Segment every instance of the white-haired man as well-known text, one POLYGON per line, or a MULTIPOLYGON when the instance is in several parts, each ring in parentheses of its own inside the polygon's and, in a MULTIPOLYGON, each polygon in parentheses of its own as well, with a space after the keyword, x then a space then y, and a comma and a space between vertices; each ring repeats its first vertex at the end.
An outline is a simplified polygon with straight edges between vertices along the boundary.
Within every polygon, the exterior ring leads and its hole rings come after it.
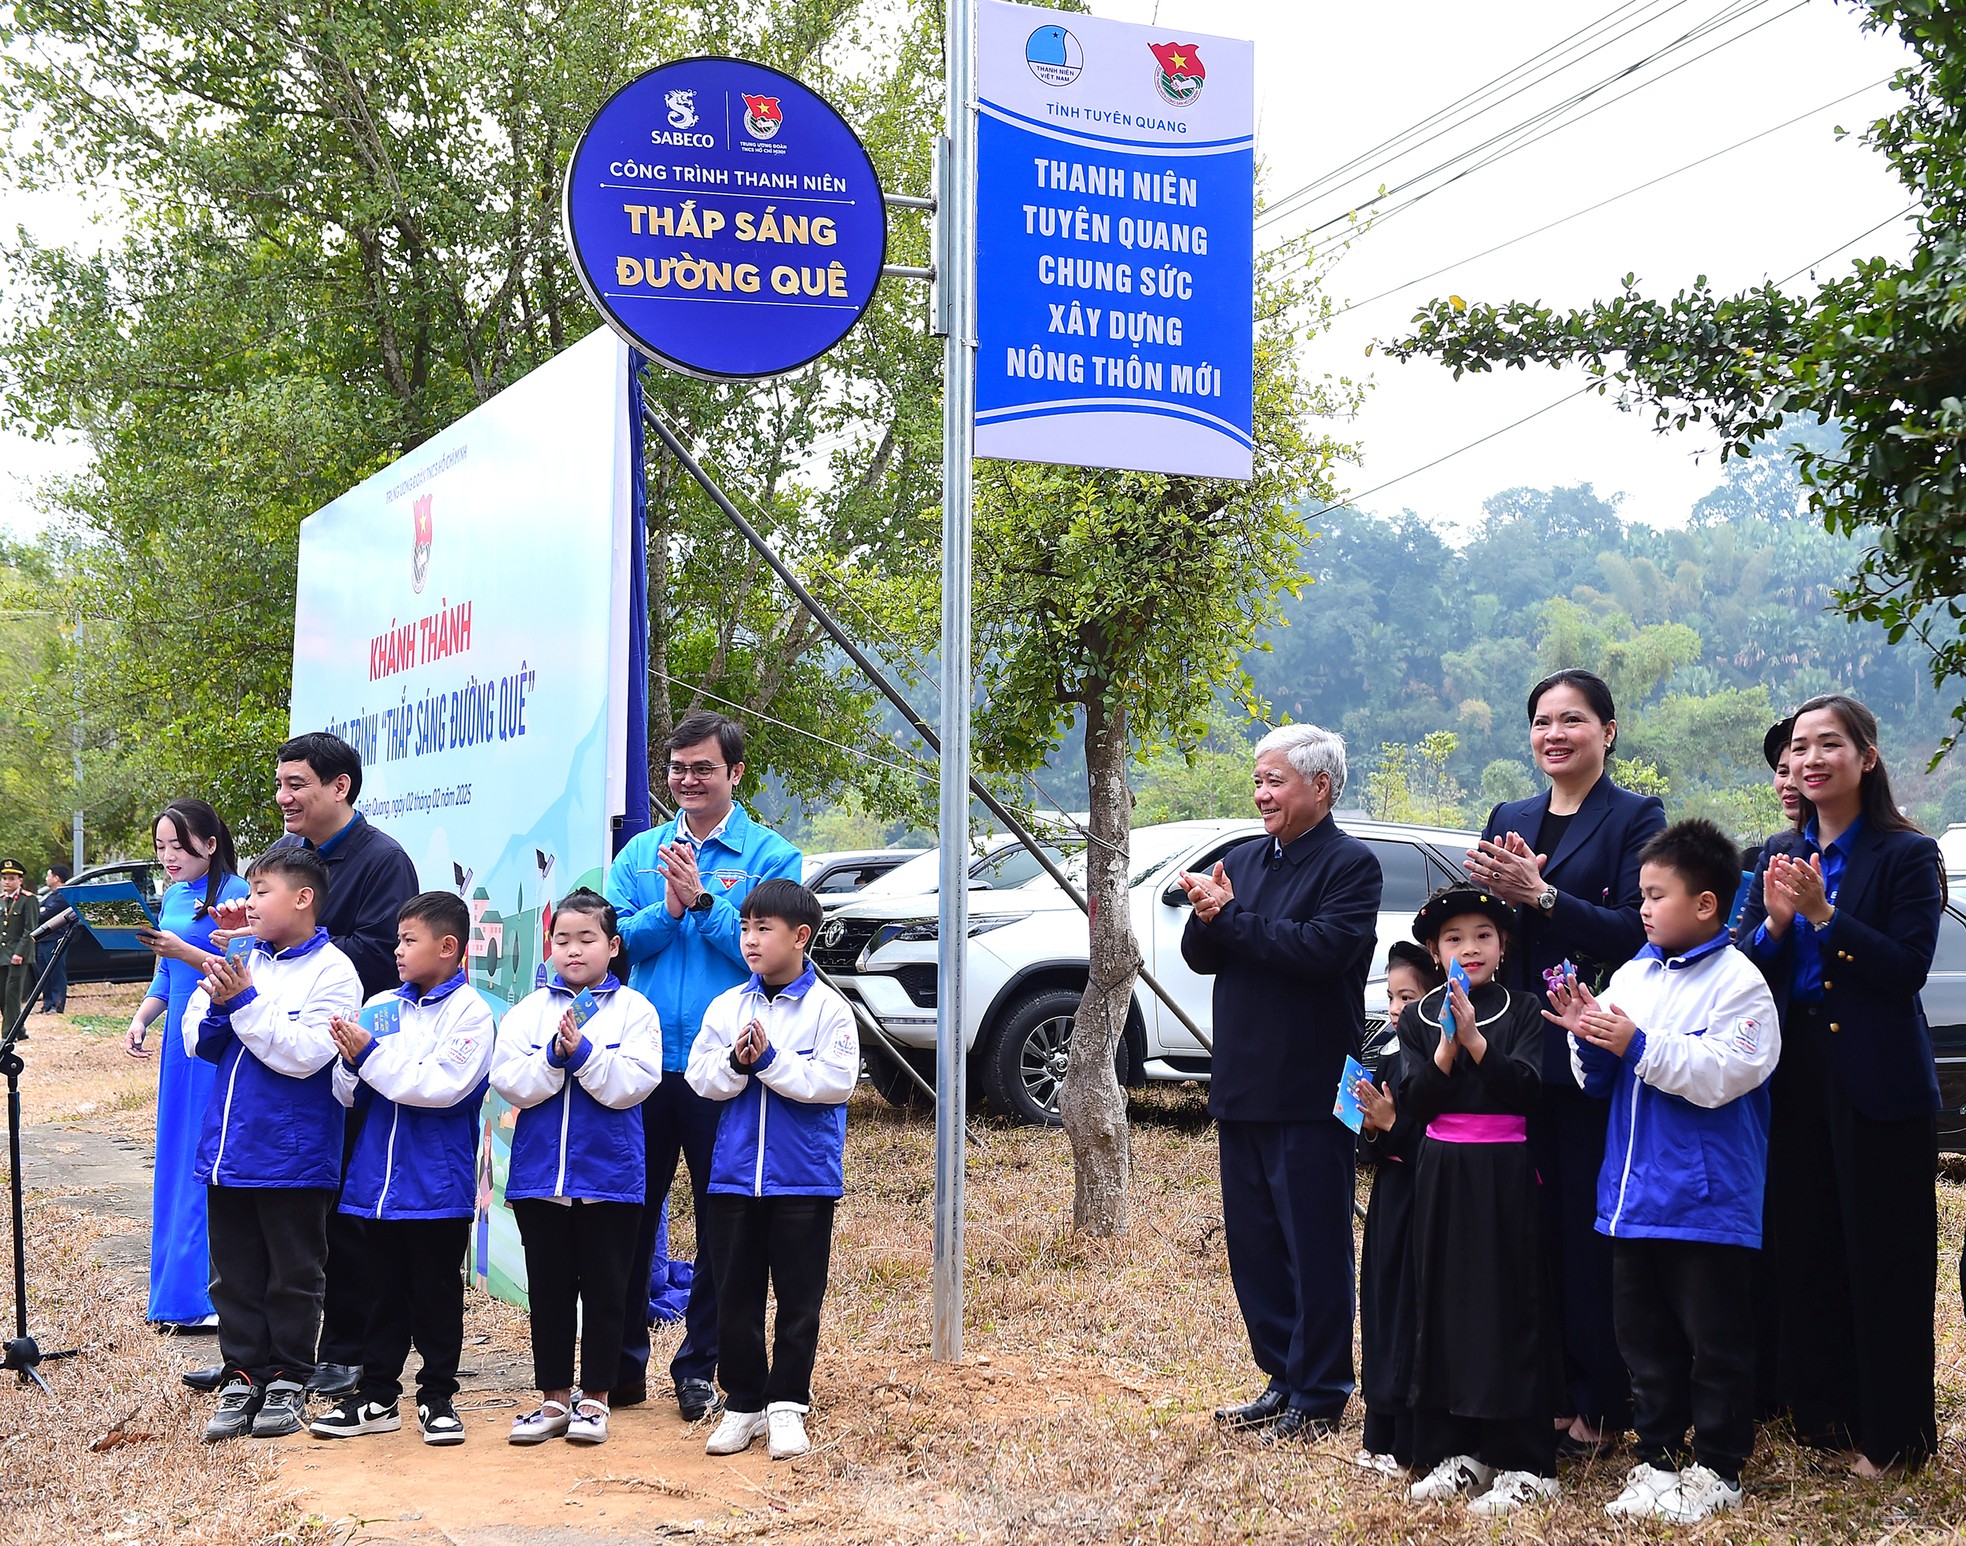
POLYGON ((1363 1035, 1363 992, 1375 943, 1382 868, 1367 846, 1341 832, 1329 816, 1346 783, 1343 739, 1309 724, 1274 730, 1256 747, 1254 797, 1268 836, 1236 848, 1208 874, 1180 877, 1195 910, 1183 936, 1183 955, 1194 971, 1214 975, 1214 1053, 1208 1111, 1217 1120, 1225 1235, 1232 1280, 1266 1390, 1252 1401, 1214 1413, 1225 1427, 1267 1429, 1266 1442, 1317 1437, 1335 1430, 1352 1389, 1354 1137, 1331 1111, 1347 1055, 1357 1055, 1363 1035))

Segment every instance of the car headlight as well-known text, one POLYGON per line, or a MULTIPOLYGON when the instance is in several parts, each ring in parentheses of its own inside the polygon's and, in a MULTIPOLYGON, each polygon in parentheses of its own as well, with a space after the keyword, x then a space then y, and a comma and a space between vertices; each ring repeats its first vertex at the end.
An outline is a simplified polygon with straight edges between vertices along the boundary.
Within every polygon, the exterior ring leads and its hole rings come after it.
MULTIPOLYGON (((876 938, 869 951, 890 942, 933 942, 939 939, 939 919, 925 919, 903 924, 886 926, 876 938)), ((971 938, 1028 918, 1031 914, 994 914, 982 917, 973 917, 969 923, 966 937, 971 938)))

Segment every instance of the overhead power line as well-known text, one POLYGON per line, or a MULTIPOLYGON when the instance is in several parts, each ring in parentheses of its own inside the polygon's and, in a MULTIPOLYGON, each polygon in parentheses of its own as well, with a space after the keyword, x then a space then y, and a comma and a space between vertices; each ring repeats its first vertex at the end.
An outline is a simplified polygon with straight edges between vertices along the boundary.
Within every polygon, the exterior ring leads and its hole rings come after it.
POLYGON ((1626 0, 1611 11, 1535 55, 1297 189, 1274 200, 1264 214, 1266 221, 1282 217, 1296 204, 1327 187, 1357 181, 1512 100, 1546 80, 1658 20, 1688 0, 1671 0, 1660 9, 1662 0, 1626 0), (1627 24, 1576 58, 1554 67, 1532 81, 1521 78, 1544 63, 1551 63, 1579 42, 1624 18, 1627 24), (1624 15, 1638 6, 1641 14, 1635 19, 1624 15))
MULTIPOLYGON (((1808 0, 1795 0, 1779 12, 1719 41, 1669 68, 1599 102, 1592 99, 1647 66, 1661 61, 1695 41, 1703 41, 1720 28, 1772 3, 1776 0, 1735 0, 1734 4, 1634 64, 1405 179, 1346 210, 1296 234, 1297 238, 1316 234, 1355 219, 1361 212, 1378 209, 1376 226, 1463 179, 1584 120, 1710 56, 1803 7, 1808 0)), ((1257 221, 1259 228, 1272 220, 1268 212, 1257 221)))
POLYGON ((1708 154, 1592 204, 1401 283, 1339 308, 1333 315, 1338 317, 1369 305, 1593 213, 1737 151, 1889 83, 1889 75, 1708 154))
MULTIPOLYGON (((1360 501, 1420 475, 1506 434, 1603 385, 1603 380, 1592 380, 1524 415, 1467 443, 1356 494, 1350 494, 1307 515, 1305 520, 1316 520, 1334 511, 1356 507, 1360 501)), ((1923 201, 1915 201, 1774 282, 1778 286, 1787 284, 1858 243, 1898 222, 1918 209, 1923 201)))

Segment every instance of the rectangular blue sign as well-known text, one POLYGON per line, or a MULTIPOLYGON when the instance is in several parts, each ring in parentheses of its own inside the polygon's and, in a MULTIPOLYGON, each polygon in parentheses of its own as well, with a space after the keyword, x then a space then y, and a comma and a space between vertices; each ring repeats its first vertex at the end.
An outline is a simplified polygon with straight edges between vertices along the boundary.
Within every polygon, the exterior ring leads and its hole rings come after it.
POLYGON ((982 0, 978 36, 979 128, 976 447, 978 456, 1247 480, 1252 474, 1254 47, 1242 41, 982 0))

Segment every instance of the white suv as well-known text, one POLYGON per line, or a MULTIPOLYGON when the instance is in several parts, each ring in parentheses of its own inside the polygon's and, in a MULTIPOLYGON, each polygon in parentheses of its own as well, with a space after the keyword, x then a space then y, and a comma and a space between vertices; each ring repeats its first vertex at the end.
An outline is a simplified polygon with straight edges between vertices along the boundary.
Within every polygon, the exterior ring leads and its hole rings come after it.
MULTIPOLYGON (((1001 1115, 1026 1123, 1054 1124, 1073 1020, 1088 977, 1088 928, 1085 916, 1048 876, 1014 888, 971 892, 965 1035, 972 1083, 1001 1115)), ((904 1048, 917 1071, 933 1083, 938 944, 934 896, 888 896, 857 900, 833 911, 814 942, 812 958, 904 1048)), ((1205 1033, 1211 1024, 1212 982, 1190 971, 1179 951, 1190 905, 1173 878, 1179 870, 1205 870, 1236 845, 1264 835, 1260 820, 1182 821, 1133 830, 1130 843, 1132 923, 1146 966, 1205 1033)), ((1372 847, 1385 875, 1372 977, 1382 979, 1385 946, 1408 935, 1413 915, 1432 889, 1462 877, 1461 863, 1475 833, 1376 822, 1340 813, 1340 826, 1372 847)), ((1122 1081, 1207 1079, 1210 1055, 1143 984, 1136 987, 1119 1059, 1122 1081)), ((882 1051, 870 1048, 865 1061, 877 1089, 899 1105, 916 1096, 916 1088, 882 1051)), ((1083 856, 1065 866, 1082 885, 1083 856)))

